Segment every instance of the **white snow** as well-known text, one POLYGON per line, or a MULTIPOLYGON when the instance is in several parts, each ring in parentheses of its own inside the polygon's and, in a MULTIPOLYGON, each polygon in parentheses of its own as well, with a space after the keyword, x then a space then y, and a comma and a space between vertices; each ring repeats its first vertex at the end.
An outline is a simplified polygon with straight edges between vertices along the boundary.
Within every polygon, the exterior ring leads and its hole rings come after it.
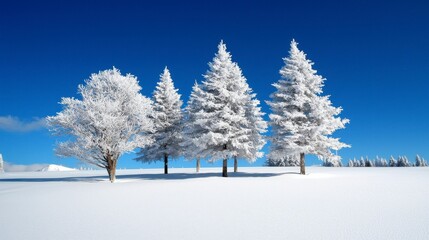
POLYGON ((229 178, 221 178, 221 168, 203 168, 200 173, 194 173, 194 169, 172 169, 169 175, 161 174, 162 169, 119 170, 116 184, 110 184, 106 171, 43 172, 0 173, 0 227, 1 239, 33 239, 37 240, 78 239, 184 239, 188 240, 269 239, 328 239, 390 239, 429 239, 429 168, 332 168, 308 167, 306 176, 296 174, 299 168, 291 167, 270 168, 259 167, 255 168, 240 168, 241 173, 231 173, 229 178))
POLYGON ((5 162, 4 166, 4 170, 7 172, 33 172, 40 171, 44 172, 51 171, 75 171, 77 170, 73 168, 69 168, 61 165, 49 164, 40 164, 22 165, 12 164, 5 162))
POLYGON ((43 172, 52 171, 75 171, 76 169, 65 167, 60 165, 50 164, 49 165, 39 170, 43 172))

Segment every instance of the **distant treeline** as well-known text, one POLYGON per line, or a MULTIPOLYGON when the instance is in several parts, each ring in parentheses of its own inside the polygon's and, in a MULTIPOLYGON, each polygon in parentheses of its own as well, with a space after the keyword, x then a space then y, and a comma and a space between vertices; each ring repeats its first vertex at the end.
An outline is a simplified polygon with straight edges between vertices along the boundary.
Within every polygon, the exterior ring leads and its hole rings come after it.
MULTIPOLYGON (((367 157, 362 157, 359 159, 354 158, 354 160, 350 159, 347 165, 349 167, 427 167, 428 165, 427 161, 423 158, 417 155, 414 163, 410 162, 406 156, 399 156, 396 160, 392 155, 388 160, 384 158, 377 157, 374 159, 370 159, 367 157)), ((268 159, 265 163, 266 166, 299 166, 299 161, 298 156, 287 156, 282 159, 268 159)), ((322 160, 322 166, 329 167, 342 167, 343 165, 341 161, 332 161, 331 159, 322 160)))

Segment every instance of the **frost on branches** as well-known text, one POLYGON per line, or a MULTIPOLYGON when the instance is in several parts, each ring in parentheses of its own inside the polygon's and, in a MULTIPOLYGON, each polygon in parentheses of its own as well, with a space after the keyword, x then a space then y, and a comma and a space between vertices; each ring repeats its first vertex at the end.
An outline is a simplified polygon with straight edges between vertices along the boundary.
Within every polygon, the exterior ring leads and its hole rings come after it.
POLYGON ((203 98, 204 93, 197 82, 195 82, 185 109, 184 119, 183 134, 183 140, 181 145, 184 150, 184 155, 188 160, 196 159, 196 171, 199 172, 200 168, 200 161, 204 158, 208 157, 203 153, 203 149, 199 148, 198 142, 202 135, 209 132, 198 118, 200 111, 202 111, 204 96, 203 98))
POLYGON ((204 76, 205 79, 199 87, 200 89, 198 103, 198 111, 192 110, 186 110, 192 113, 195 123, 201 129, 197 129, 198 133, 192 141, 199 156, 208 157, 210 161, 215 161, 223 158, 223 167, 222 176, 227 177, 227 160, 232 157, 235 159, 240 158, 245 158, 249 161, 253 161, 263 154, 259 151, 265 143, 260 134, 265 131, 266 127, 259 106, 259 104, 247 83, 247 81, 237 63, 232 62, 231 55, 226 49, 226 45, 222 41, 218 46, 218 51, 213 60, 209 65, 209 69, 204 76))
POLYGON ((272 128, 272 133, 270 151, 268 158, 275 159, 281 159, 289 155, 299 154, 300 158, 301 174, 305 174, 305 154, 315 154, 321 159, 333 159, 334 155, 330 150, 338 150, 350 146, 340 142, 338 138, 329 137, 335 130, 345 128, 345 124, 350 120, 337 117, 341 112, 342 108, 333 107, 331 102, 328 96, 322 96, 322 89, 325 79, 318 75, 316 70, 312 68, 313 63, 306 58, 306 54, 298 49, 297 44, 293 39, 289 53, 289 57, 284 58, 285 65, 280 71, 281 79, 272 85, 277 89, 274 93, 270 95, 271 101, 267 102, 273 113, 269 115, 272 128))
POLYGON ((168 162, 169 158, 176 158, 180 156, 181 152, 181 148, 180 144, 182 140, 182 110, 181 108, 183 103, 180 99, 180 95, 175 87, 169 71, 166 67, 160 76, 160 80, 157 84, 156 89, 153 94, 153 99, 154 103, 153 107, 154 131, 151 135, 153 135, 154 143, 143 148, 141 150, 137 159, 144 162, 150 162, 164 160, 164 173, 168 175, 168 162))
POLYGON ((110 70, 101 71, 97 74, 92 74, 89 79, 85 81, 85 85, 79 85, 78 92, 81 96, 81 100, 73 98, 62 98, 61 103, 64 109, 55 116, 47 117, 48 127, 53 134, 70 137, 67 141, 59 143, 56 150, 57 155, 64 157, 75 157, 83 161, 107 170, 111 182, 115 182, 115 173, 117 161, 122 154, 133 151, 136 147, 143 147, 153 142, 151 138, 146 133, 153 131, 153 124, 150 118, 152 111, 151 100, 139 94, 141 89, 135 76, 128 74, 123 76, 118 69, 114 68, 110 70))

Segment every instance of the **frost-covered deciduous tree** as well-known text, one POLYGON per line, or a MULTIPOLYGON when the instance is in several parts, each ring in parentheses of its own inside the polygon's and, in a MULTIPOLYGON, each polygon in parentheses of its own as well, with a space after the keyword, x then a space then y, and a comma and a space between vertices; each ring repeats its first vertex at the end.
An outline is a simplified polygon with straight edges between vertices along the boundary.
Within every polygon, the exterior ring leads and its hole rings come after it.
POLYGON ((184 155, 188 160, 196 159, 196 171, 199 172, 201 164, 200 163, 201 159, 203 159, 207 157, 204 152, 199 146, 198 141, 203 135, 208 133, 208 129, 205 128, 202 121, 200 121, 199 116, 202 110, 204 98, 204 93, 196 81, 193 87, 185 110, 183 125, 183 140, 181 144, 184 151, 184 155))
POLYGON ((89 79, 85 81, 85 85, 79 85, 78 89, 81 99, 69 98, 62 98, 61 103, 64 109, 55 116, 47 117, 48 127, 53 134, 70 137, 67 141, 59 143, 56 149, 56 154, 63 157, 75 157, 82 161, 107 169, 111 183, 115 181, 115 174, 117 162, 123 153, 131 152, 138 147, 144 147, 153 141, 146 133, 153 131, 153 124, 149 116, 152 114, 151 100, 139 94, 141 89, 135 76, 128 74, 123 76, 118 69, 114 68, 91 75, 89 79))
MULTIPOLYGON (((209 68, 200 87, 202 91, 201 111, 196 113, 196 118, 199 124, 205 131, 194 141, 202 156, 209 156, 209 161, 223 160, 222 176, 227 177, 227 160, 232 157, 245 158, 249 161, 251 161, 260 155, 259 151, 262 143, 259 139, 255 140, 253 136, 252 130, 260 133, 260 129, 250 128, 250 123, 251 119, 246 112, 251 107, 258 104, 252 96, 252 92, 247 83, 237 63, 232 62, 231 55, 226 49, 226 45, 222 42, 218 46, 218 51, 213 59, 209 64, 209 68), (247 103, 253 99, 254 103, 247 103)), ((256 120, 260 117, 260 113, 252 114, 256 120)))
POLYGON ((299 154, 300 158, 301 174, 305 174, 305 154, 314 154, 323 160, 335 156, 330 150, 338 150, 350 146, 340 142, 338 138, 330 137, 336 130, 344 128, 349 121, 348 119, 341 119, 338 115, 343 111, 341 107, 337 108, 332 106, 329 96, 322 96, 322 89, 325 79, 318 75, 316 70, 312 67, 313 63, 306 58, 306 54, 298 49, 297 44, 293 39, 289 53, 289 57, 284 58, 285 65, 280 71, 281 79, 273 85, 277 90, 270 96, 272 100, 267 102, 273 113, 269 115, 272 128, 271 146, 268 158, 280 159, 287 155, 299 154))
POLYGON ((182 140, 182 118, 183 116, 181 107, 183 103, 180 98, 181 96, 175 87, 168 68, 166 67, 160 76, 160 80, 157 84, 156 89, 153 94, 153 110, 154 130, 152 134, 151 134, 154 140, 153 144, 147 145, 146 147, 142 148, 137 159, 144 162, 164 161, 164 173, 168 175, 168 163, 169 159, 179 157, 182 153, 180 144, 182 140))

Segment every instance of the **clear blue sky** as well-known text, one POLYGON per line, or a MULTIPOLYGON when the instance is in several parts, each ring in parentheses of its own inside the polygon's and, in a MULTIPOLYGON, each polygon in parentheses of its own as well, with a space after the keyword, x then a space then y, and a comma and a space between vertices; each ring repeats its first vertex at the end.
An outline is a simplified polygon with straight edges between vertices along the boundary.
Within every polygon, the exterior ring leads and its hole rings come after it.
MULTIPOLYGON (((61 109, 58 103, 63 96, 76 96, 77 88, 90 74, 115 66, 125 73, 131 73, 137 76, 146 96, 150 96, 164 66, 168 66, 177 87, 186 102, 194 80, 201 80, 216 50, 217 45, 222 38, 261 101, 266 100, 274 89, 271 84, 279 79, 278 71, 283 65, 282 57, 287 56, 290 40, 295 37, 300 46, 315 63, 314 67, 326 78, 325 94, 330 94, 334 105, 344 107, 343 116, 352 120, 347 128, 335 134, 353 147, 339 152, 345 163, 350 157, 404 155, 413 159, 417 153, 429 159, 429 3, 425 1, 265 1, 149 1, 145 4, 138 1, 54 1, 18 1, 3 2, 0 11, 0 116, 4 124, 0 129, 0 151, 6 160, 16 164, 51 163, 75 166, 78 162, 72 159, 61 159, 54 156, 53 150, 56 140, 47 130, 38 128, 37 118, 53 115, 61 109)), ((153 164, 149 166, 130 160, 135 156, 127 155, 120 160, 119 167, 135 168, 160 166, 153 164)), ((172 167, 191 166, 195 164, 178 161, 172 167)), ((264 112, 269 112, 267 105, 263 103, 264 112)), ((264 160, 259 160, 254 165, 261 165, 264 160)), ((310 164, 319 163, 311 159, 310 164)))

